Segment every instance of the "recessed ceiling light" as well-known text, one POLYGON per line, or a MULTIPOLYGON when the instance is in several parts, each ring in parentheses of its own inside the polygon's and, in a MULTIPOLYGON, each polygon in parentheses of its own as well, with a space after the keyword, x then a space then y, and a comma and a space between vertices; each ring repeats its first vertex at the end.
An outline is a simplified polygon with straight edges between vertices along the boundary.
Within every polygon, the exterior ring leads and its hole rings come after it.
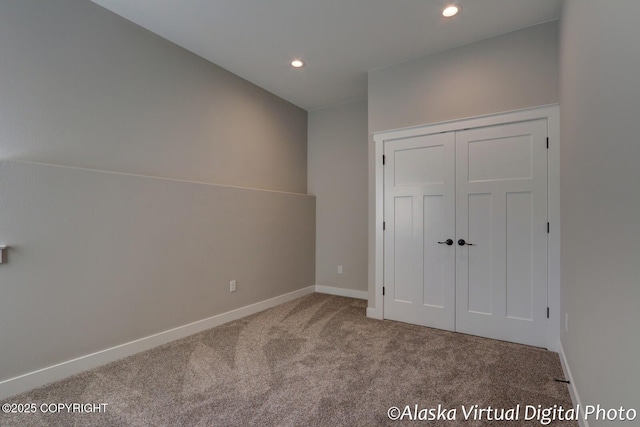
POLYGON ((445 17, 450 17, 454 16, 460 12, 461 11, 461 7, 457 5, 451 5, 449 6, 448 6, 443 10, 442 15, 445 17))
POLYGON ((300 68, 305 66, 305 64, 302 60, 298 59, 296 59, 291 62, 291 66, 295 68, 300 68))

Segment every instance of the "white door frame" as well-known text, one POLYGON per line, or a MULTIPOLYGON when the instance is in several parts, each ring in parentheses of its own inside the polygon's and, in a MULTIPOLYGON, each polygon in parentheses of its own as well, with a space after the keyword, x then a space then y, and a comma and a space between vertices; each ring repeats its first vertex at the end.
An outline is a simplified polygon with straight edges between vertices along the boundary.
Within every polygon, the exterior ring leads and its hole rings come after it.
POLYGON ((383 222, 384 216, 384 182, 383 155, 384 141, 443 132, 457 131, 459 130, 541 119, 547 119, 549 140, 548 161, 548 216, 550 224, 550 230, 548 242, 548 303, 550 308, 548 327, 548 349, 557 352, 560 348, 561 315, 560 294, 560 181, 559 176, 560 144, 559 108, 558 104, 462 119, 374 133, 373 138, 375 161, 374 177, 375 181, 375 210, 373 215, 375 227, 374 235, 369 235, 374 243, 375 266, 373 270, 374 294, 369 293, 369 304, 366 316, 378 319, 384 319, 383 308, 384 252, 383 222))

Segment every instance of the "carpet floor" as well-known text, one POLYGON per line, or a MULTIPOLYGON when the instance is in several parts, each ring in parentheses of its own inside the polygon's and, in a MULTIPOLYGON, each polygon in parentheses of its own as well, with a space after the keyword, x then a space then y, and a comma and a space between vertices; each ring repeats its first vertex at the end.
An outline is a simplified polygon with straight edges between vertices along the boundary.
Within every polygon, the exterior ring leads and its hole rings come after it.
MULTIPOLYGON (((37 404, 38 410, 33 414, 0 414, 0 426, 400 426, 404 425, 457 426, 541 426, 539 419, 525 420, 527 404, 535 408, 572 407, 567 385, 553 380, 563 376, 558 354, 541 349, 395 322, 369 319, 365 315, 366 301, 320 294, 312 294, 267 310, 7 399, 2 404, 37 404), (66 408, 56 413, 43 413, 39 407, 44 403, 107 403, 104 412, 70 413, 66 408), (451 420, 416 421, 412 419, 438 416, 438 405, 451 420), (392 406, 404 414, 401 420, 393 421, 387 415, 392 406), (491 421, 500 417, 500 408, 508 419, 518 414, 518 421, 491 421), (465 421, 465 412, 477 408, 465 421)), ((578 426, 576 421, 553 421, 552 426, 578 426)))

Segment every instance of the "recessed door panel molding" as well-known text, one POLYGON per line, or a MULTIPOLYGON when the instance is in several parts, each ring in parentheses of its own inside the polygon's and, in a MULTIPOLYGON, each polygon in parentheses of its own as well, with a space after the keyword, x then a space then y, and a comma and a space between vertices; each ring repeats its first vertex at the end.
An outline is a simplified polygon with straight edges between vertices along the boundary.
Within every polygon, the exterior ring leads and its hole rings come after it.
POLYGON ((426 135, 417 135, 384 141, 383 151, 386 159, 383 181, 384 238, 384 318, 503 340, 543 347, 547 346, 547 163, 547 119, 539 119, 426 135))
POLYGON ((443 251, 440 244, 436 245, 433 243, 442 240, 442 231, 441 224, 446 223, 449 210, 446 197, 441 194, 437 195, 425 195, 423 198, 423 255, 422 260, 424 264, 422 279, 423 286, 422 299, 422 304, 440 308, 445 308, 445 294, 450 280, 449 263, 451 257, 449 251, 443 251))
POLYGON ((413 300, 415 291, 412 285, 414 272, 414 254, 415 250, 413 243, 413 219, 414 215, 413 208, 413 197, 409 196, 401 196, 393 198, 394 206, 394 221, 392 229, 394 229, 394 246, 393 258, 394 282, 395 286, 391 289, 394 301, 403 303, 407 303, 413 300))
POLYGON ((441 145, 421 147, 394 151, 395 168, 394 169, 396 186, 418 186, 422 184, 440 184, 444 183, 443 164, 444 147, 441 145))
POLYGON ((525 134, 486 139, 470 140, 467 145, 469 164, 468 178, 470 182, 515 179, 530 179, 532 175, 533 159, 533 144, 531 136, 525 134), (508 162, 500 161, 504 157, 509 158, 508 162))
POLYGON ((459 309, 479 314, 489 315, 493 314, 493 288, 492 283, 496 279, 491 268, 493 251, 492 214, 492 201, 491 194, 480 194, 469 194, 467 204, 469 213, 468 218, 467 233, 456 233, 460 236, 465 236, 468 242, 473 242, 474 250, 469 252, 465 247, 460 247, 457 261, 466 264, 465 275, 469 286, 463 290, 467 292, 459 294, 461 298, 467 301, 466 306, 458 305, 459 309))
POLYGON ((535 259, 534 254, 534 225, 533 192, 511 192, 506 194, 506 311, 506 316, 511 318, 532 321, 534 312, 534 303, 533 296, 535 295, 534 282, 535 259))

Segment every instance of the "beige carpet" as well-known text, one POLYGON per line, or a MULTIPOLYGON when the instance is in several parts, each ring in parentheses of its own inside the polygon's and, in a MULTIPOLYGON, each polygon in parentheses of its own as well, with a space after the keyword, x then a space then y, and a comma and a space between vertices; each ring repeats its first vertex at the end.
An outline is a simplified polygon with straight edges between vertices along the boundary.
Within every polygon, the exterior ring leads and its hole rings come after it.
MULTIPOLYGON (((44 403, 107 403, 105 412, 82 414, 63 411, 56 414, 0 414, 0 426, 374 426, 378 425, 483 426, 541 426, 538 420, 523 421, 525 405, 571 408, 567 385, 553 380, 564 377, 557 354, 540 349, 388 321, 371 320, 365 317, 366 301, 320 294, 313 294, 268 310, 11 398, 1 403, 35 403, 38 407, 44 403), (456 421, 408 421, 391 421, 386 414, 390 407, 428 409, 437 408, 439 404, 447 410, 456 409, 456 421), (520 404, 520 421, 506 421, 464 420, 462 407, 513 409, 520 404)), ((556 422, 552 426, 578 426, 575 422, 556 422)))

